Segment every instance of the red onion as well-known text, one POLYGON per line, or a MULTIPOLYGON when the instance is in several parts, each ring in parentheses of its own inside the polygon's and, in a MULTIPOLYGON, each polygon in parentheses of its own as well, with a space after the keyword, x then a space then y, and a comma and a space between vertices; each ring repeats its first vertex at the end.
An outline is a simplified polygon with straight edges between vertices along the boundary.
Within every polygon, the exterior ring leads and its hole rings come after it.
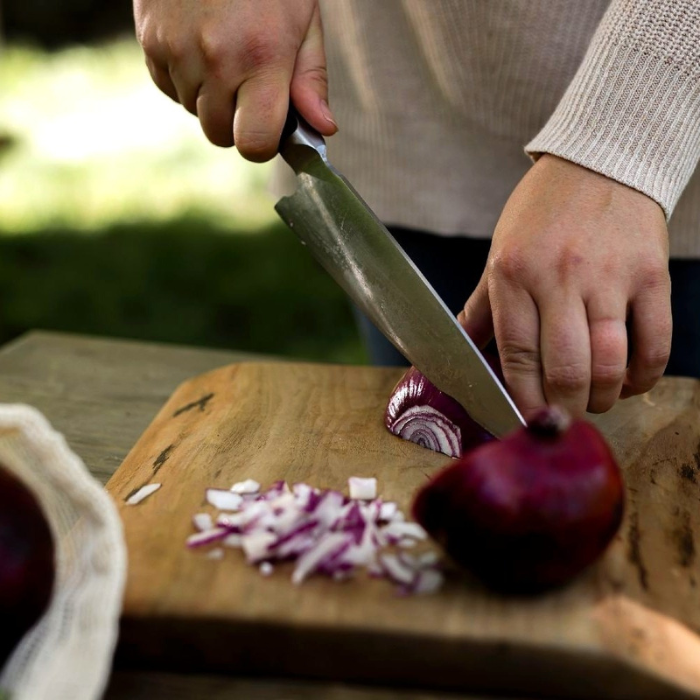
POLYGON ((503 439, 477 448, 440 472, 418 493, 413 506, 414 517, 445 549, 453 559, 495 589, 519 593, 534 592, 565 584, 601 556, 619 528, 623 514, 624 488, 620 471, 604 438, 593 425, 582 420, 572 421, 560 410, 551 407, 537 414, 526 428, 520 429, 503 439))
POLYGON ((411 367, 394 388, 385 412, 385 425, 389 431, 402 438, 451 457, 459 457, 469 449, 493 440, 493 436, 476 423, 456 400, 439 390, 417 368, 411 367))
POLYGON ((376 479, 352 477, 349 481, 350 498, 334 490, 323 491, 305 484, 295 484, 291 490, 285 482, 275 482, 266 492, 259 492, 259 484, 251 480, 235 484, 231 490, 207 489, 207 501, 222 511, 214 518, 208 513, 198 513, 192 518, 196 532, 187 539, 187 546, 194 549, 216 544, 207 556, 218 560, 224 554, 218 546, 243 549, 248 563, 258 566, 261 575, 268 576, 274 572, 273 562, 295 561, 292 582, 299 585, 308 577, 315 574, 326 575, 340 582, 353 577, 360 568, 396 583, 401 594, 432 593, 440 587, 443 579, 436 553, 430 550, 414 557, 383 550, 388 547, 402 549, 414 546, 428 537, 418 523, 407 522, 395 503, 376 499, 376 479))
POLYGON ((49 525, 35 497, 23 483, 7 470, 0 466, 0 667, 24 635, 37 621, 48 606, 54 583, 54 541, 49 525))

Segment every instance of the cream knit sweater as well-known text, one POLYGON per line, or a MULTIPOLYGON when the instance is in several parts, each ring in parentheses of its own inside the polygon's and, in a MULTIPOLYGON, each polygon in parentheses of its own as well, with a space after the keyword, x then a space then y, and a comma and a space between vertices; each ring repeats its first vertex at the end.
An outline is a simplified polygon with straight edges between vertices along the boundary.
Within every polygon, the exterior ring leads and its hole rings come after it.
POLYGON ((660 204, 669 218, 672 257, 700 257, 700 171, 694 172, 700 156, 700 0, 387 0, 321 0, 333 111, 341 129, 329 142, 329 159, 348 178, 384 222, 445 234, 490 237, 506 200, 534 157, 544 152, 556 154, 642 191, 660 204))

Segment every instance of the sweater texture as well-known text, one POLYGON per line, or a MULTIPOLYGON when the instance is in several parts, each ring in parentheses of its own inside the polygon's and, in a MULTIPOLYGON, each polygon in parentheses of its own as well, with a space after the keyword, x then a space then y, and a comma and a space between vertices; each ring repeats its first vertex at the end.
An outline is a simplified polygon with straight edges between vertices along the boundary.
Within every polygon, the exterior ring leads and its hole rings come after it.
POLYGON ((700 1, 688 0, 321 0, 329 72, 330 102, 341 131, 328 141, 329 160, 342 172, 385 223, 440 233, 488 239, 512 190, 540 153, 552 153, 640 190, 660 204, 669 220, 671 257, 700 258, 700 172, 696 170, 700 154, 700 1))

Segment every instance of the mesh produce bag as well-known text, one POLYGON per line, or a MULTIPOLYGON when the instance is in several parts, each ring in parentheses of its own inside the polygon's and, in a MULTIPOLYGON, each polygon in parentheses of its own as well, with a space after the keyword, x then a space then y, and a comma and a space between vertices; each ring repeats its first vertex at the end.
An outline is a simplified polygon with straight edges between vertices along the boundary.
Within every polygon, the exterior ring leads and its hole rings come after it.
POLYGON ((37 498, 53 531, 56 551, 56 577, 50 605, 38 624, 28 632, 0 671, 0 689, 12 700, 92 700, 102 696, 109 674, 118 628, 126 569, 126 555, 121 523, 115 507, 101 485, 92 478, 82 462, 68 447, 62 435, 54 431, 41 414, 31 407, 18 405, 0 405, 0 463, 26 484, 37 498))

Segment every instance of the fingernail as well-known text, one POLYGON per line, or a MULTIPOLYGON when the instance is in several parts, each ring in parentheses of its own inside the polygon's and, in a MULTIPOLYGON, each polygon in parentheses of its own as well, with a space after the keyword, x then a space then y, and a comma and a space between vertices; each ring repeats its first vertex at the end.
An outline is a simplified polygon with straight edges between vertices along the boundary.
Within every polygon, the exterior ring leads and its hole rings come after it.
POLYGON ((338 126, 335 120, 328 104, 325 100, 321 100, 321 110, 323 117, 333 125, 337 130, 338 126))

